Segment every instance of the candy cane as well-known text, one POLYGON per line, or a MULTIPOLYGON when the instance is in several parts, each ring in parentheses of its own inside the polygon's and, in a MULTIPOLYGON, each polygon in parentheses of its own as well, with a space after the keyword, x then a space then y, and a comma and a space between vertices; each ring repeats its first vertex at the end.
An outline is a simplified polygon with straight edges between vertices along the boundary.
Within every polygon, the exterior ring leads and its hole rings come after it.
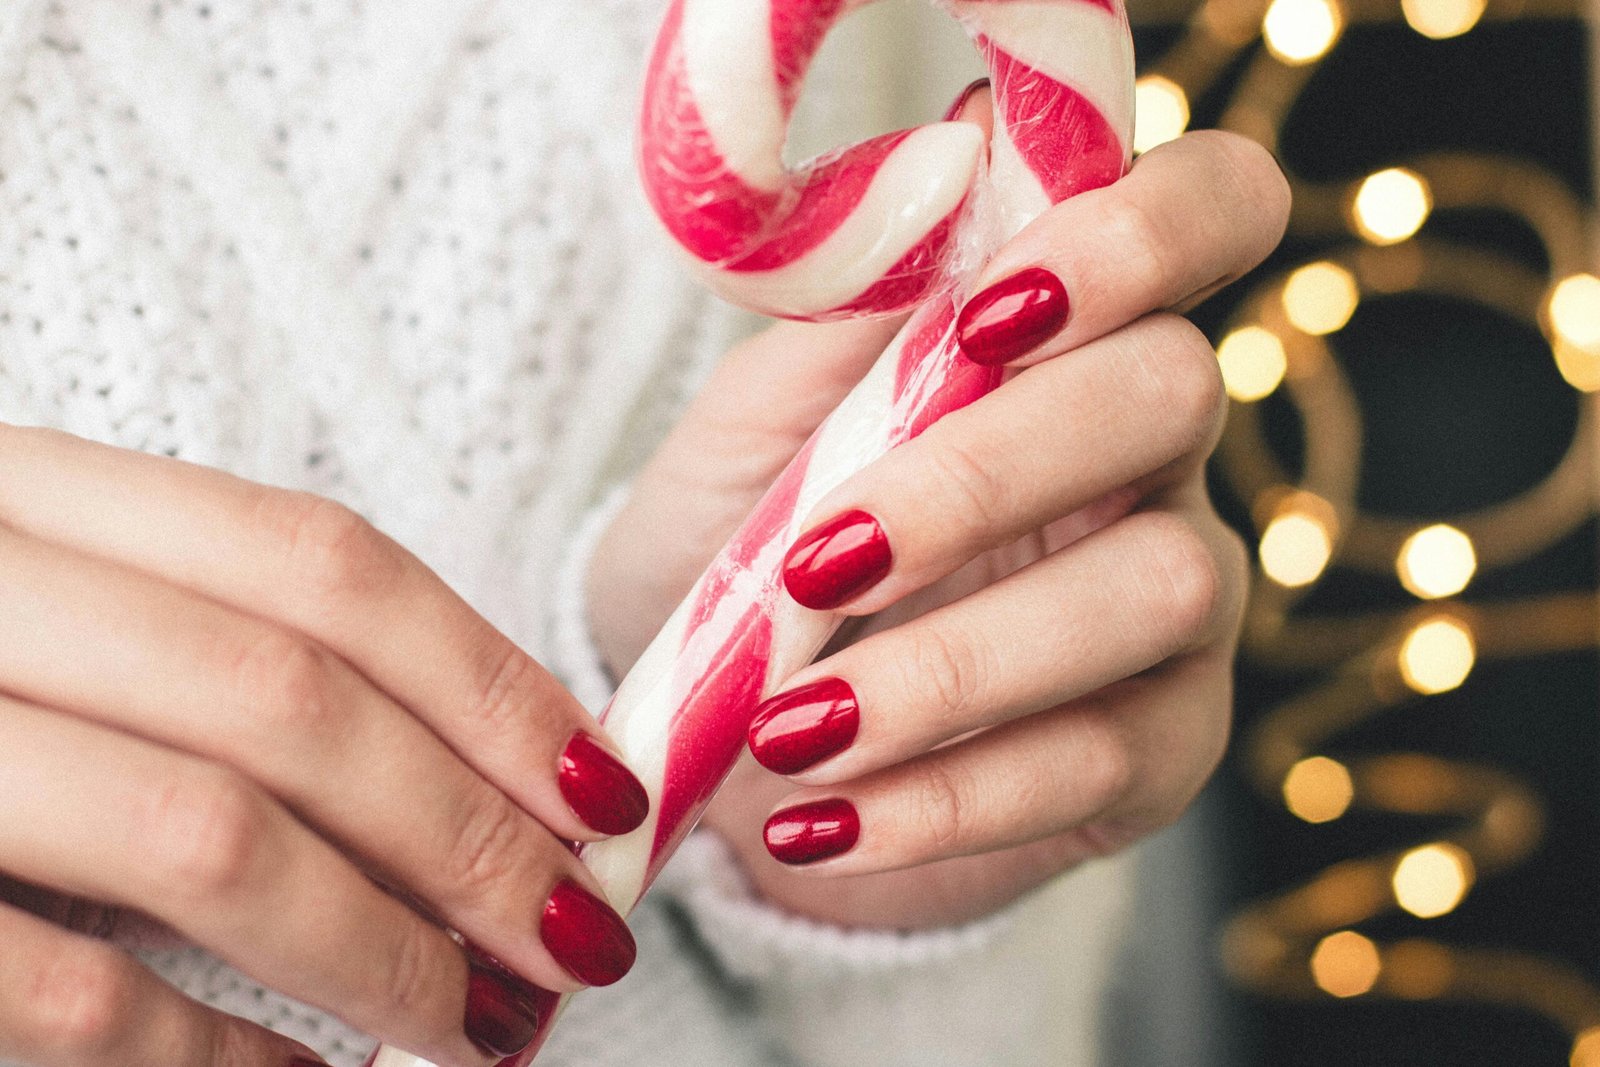
MULTIPOLYGON (((818 653, 843 617, 802 608, 783 592, 782 559, 817 501, 871 461, 999 385, 1002 372, 961 357, 953 333, 960 301, 978 268, 1000 244, 1055 202, 1118 179, 1131 157, 1133 57, 1122 0, 952 0, 945 4, 967 29, 987 63, 994 89, 995 129, 987 149, 975 124, 949 121, 876 137, 790 171, 780 156, 804 72, 832 23, 863 0, 672 0, 650 64, 641 125, 641 168, 651 205, 712 288, 745 307, 790 318, 821 319, 917 309, 875 365, 790 463, 629 673, 601 719, 651 796, 651 816, 639 830, 580 849, 612 904, 623 912, 635 905, 739 758, 756 704, 818 653)), ((532 992, 540 1030, 531 1048, 501 1064, 523 1067, 542 1043, 559 1005, 555 993, 532 992)), ((424 1060, 381 1048, 368 1067, 422 1067, 424 1060)))

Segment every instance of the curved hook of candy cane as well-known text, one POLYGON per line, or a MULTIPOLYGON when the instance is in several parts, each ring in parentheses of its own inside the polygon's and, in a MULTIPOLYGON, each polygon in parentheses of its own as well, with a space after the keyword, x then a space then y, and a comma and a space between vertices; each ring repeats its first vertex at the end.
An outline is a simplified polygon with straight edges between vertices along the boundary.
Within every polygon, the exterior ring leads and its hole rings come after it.
MULTIPOLYGON (((788 318, 819 319, 901 312, 925 301, 953 274, 958 222, 985 162, 985 134, 971 123, 943 122, 885 135, 829 153, 792 171, 783 166, 782 152, 804 74, 829 29, 854 3, 824 0, 673 0, 649 66, 638 151, 645 188, 658 217, 695 263, 704 282, 724 297, 751 310, 788 318)), ((1119 173, 1128 160, 1132 58, 1124 13, 1115 0, 954 0, 946 5, 968 28, 990 67, 999 115, 993 147, 994 187, 1037 192, 1005 214, 1026 218, 1078 191, 1083 174, 1119 173), (1034 172, 1022 160, 1062 160, 1088 156, 1089 165, 1034 172)))

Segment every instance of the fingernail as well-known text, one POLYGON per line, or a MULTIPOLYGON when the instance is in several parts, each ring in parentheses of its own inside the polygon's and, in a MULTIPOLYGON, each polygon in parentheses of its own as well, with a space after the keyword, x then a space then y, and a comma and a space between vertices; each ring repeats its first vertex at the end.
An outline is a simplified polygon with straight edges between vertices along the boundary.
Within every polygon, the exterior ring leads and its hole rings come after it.
POLYGON ((502 1057, 517 1055, 531 1043, 537 1031, 538 1020, 533 1001, 534 987, 494 967, 474 961, 469 964, 467 1001, 463 1025, 466 1036, 479 1049, 491 1055, 502 1057))
POLYGON ((859 835, 859 816, 853 805, 847 800, 835 798, 799 805, 781 810, 768 818, 764 830, 764 840, 769 852, 781 862, 792 865, 808 864, 835 857, 848 851, 855 845, 859 835))
POLYGON ((640 782, 619 760, 588 735, 581 732, 574 735, 562 753, 558 777, 560 791, 575 814, 588 826, 598 832, 609 835, 626 834, 643 823, 649 812, 649 796, 640 782))
POLYGON ((800 538, 789 550, 784 561, 783 577, 786 588, 792 598, 805 607, 817 610, 832 610, 880 582, 892 567, 892 554, 887 537, 876 519, 865 511, 851 510, 817 526, 800 538))
POLYGON ((636 957, 636 944, 623 919, 610 907, 574 881, 566 880, 557 885, 545 907, 541 923, 541 938, 554 958, 575 978, 589 986, 604 986, 616 982, 630 970, 636 957))
POLYGON ((1048 269, 1033 267, 1021 271, 990 286, 970 299, 959 314, 955 327, 959 348, 970 361, 985 365, 1001 364, 1026 354, 1058 331, 1066 323, 1070 310, 1068 294, 1059 278, 1048 269))
POLYGON ((756 760, 769 770, 785 775, 798 773, 846 749, 856 737, 859 723, 859 710, 853 688, 841 678, 826 678, 773 696, 758 706, 749 731, 749 745, 756 760))
POLYGON ((958 96, 948 111, 943 117, 944 121, 954 121, 958 119, 966 104, 975 93, 991 84, 991 80, 988 76, 976 80, 966 87, 958 96))

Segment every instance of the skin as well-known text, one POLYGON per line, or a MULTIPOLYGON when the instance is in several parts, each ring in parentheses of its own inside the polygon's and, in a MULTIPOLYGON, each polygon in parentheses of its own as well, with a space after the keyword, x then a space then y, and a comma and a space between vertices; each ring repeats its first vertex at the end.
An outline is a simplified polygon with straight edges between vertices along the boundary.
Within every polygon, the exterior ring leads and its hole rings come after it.
MULTIPOLYGON (((406 551, 340 505, 187 464, 97 445, 50 430, 0 426, 0 829, 0 987, 0 1051, 0 1057, 45 1067, 101 1062, 140 1067, 279 1067, 307 1049, 184 997, 95 934, 154 919, 272 986, 441 1065, 490 1064, 461 1033, 468 960, 440 924, 459 930, 532 981, 563 991, 578 986, 539 943, 537 902, 563 877, 594 885, 559 840, 595 840, 557 791, 557 756, 577 730, 605 737, 568 693, 406 551)), ((847 608, 862 619, 853 639, 792 680, 845 676, 862 697, 862 735, 848 751, 792 781, 746 766, 707 817, 735 846, 763 893, 791 910, 847 923, 912 927, 980 915, 1080 860, 1116 849, 1176 817, 1212 770, 1226 740, 1231 662, 1244 586, 1244 554, 1206 502, 1200 471, 1219 430, 1223 402, 1213 354, 1197 332, 1170 312, 1256 264, 1280 237, 1288 195, 1270 158, 1239 138, 1203 133, 1145 155, 1126 182, 1055 208, 1000 253, 988 278, 1043 264, 1063 277, 1078 311, 1003 388, 841 486, 813 518, 859 505, 884 522, 898 559, 888 579, 847 608), (773 807, 821 794, 850 797, 863 814, 861 846, 836 860, 795 871, 767 858, 758 829, 773 807)), ((593 561, 592 623, 612 667, 625 670, 764 487, 888 341, 893 324, 780 325, 733 351, 646 471, 593 561)))
MULTIPOLYGON (((1204 465, 1219 436, 1227 404, 1213 349, 1179 312, 1258 264, 1282 238, 1290 197, 1280 169, 1260 146, 1228 133, 1191 134, 1142 156, 1124 181, 1055 206, 1015 238, 985 270, 980 287, 1034 265, 1062 278, 1075 308, 1063 330, 1011 364, 1019 371, 994 392, 863 470, 817 504, 806 527, 856 507, 875 515, 887 533, 896 559, 888 577, 841 609, 857 619, 851 638, 779 688, 836 676, 850 682, 860 703, 860 734, 842 753, 786 780, 744 760, 705 818, 728 839, 762 894, 794 912, 848 925, 914 928, 980 917, 1076 863, 1116 851, 1175 820, 1220 761, 1232 712, 1231 673, 1248 575, 1244 547, 1216 515, 1204 489, 1204 465), (773 810, 829 796, 850 799, 861 816, 861 841, 843 856, 802 867, 783 866, 765 852, 760 827, 773 810)), ((642 475, 596 555, 590 577, 592 623, 610 665, 624 672, 762 491, 877 355, 898 324, 779 324, 732 352, 642 475)), ((980 95, 967 114, 988 112, 980 95)))

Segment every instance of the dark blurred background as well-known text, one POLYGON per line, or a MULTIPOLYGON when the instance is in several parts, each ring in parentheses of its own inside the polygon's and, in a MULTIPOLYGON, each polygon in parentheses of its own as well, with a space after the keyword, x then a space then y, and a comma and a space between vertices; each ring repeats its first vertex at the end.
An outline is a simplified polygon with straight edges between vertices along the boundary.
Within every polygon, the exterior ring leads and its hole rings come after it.
POLYGON ((1575 5, 1447 0, 1340 5, 1331 0, 1211 1, 1203 7, 1137 7, 1142 148, 1188 127, 1230 126, 1270 144, 1293 180, 1298 205, 1287 241, 1268 264, 1194 315, 1220 347, 1235 407, 1212 477, 1223 511, 1259 553, 1253 613, 1241 659, 1236 743, 1201 808, 1223 860, 1206 1014, 1193 1020, 1196 1058, 1240 1066, 1600 1065, 1600 898, 1600 677, 1595 650, 1596 536, 1588 391, 1600 386, 1600 282, 1594 279, 1591 75, 1588 32, 1575 5))

